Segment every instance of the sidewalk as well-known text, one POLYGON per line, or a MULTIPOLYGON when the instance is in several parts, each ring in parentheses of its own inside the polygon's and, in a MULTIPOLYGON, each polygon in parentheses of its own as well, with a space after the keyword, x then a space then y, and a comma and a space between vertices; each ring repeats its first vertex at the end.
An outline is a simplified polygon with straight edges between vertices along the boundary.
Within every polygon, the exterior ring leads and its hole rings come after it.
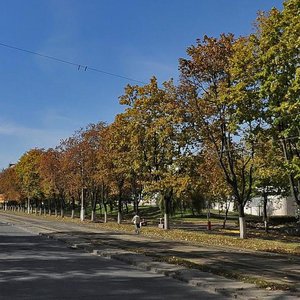
POLYGON ((217 293, 221 298, 256 299, 300 299, 300 257, 258 252, 233 250, 235 249, 200 246, 187 243, 167 240, 160 240, 140 235, 128 234, 121 232, 114 232, 102 230, 93 230, 93 232, 75 232, 49 233, 43 235, 68 243, 72 249, 83 249, 97 255, 123 261, 142 269, 163 274, 183 281, 207 291, 217 293), (258 288, 253 284, 243 282, 225 278, 214 274, 221 271, 242 274, 254 278, 263 279, 269 282, 270 286, 264 289, 258 288), (272 290, 272 283, 291 287, 293 291, 272 290), (170 261, 180 261, 181 265, 177 265, 163 262, 170 261), (212 272, 203 272, 203 270, 212 270, 212 272))

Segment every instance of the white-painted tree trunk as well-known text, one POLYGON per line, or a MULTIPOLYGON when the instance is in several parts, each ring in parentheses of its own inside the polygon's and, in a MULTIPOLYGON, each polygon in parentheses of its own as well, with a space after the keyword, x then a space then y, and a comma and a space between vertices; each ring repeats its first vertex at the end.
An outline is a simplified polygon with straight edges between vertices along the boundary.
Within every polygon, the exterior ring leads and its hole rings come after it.
POLYGON ((241 239, 245 239, 247 237, 246 234, 246 226, 245 217, 239 217, 239 221, 240 237, 241 239))
POLYGON ((73 209, 72 208, 71 214, 71 218, 74 219, 75 214, 75 210, 73 209))
POLYGON ((82 205, 80 212, 80 220, 83 221, 85 220, 85 210, 83 206, 82 205))
POLYGON ((104 215, 104 223, 107 223, 107 212, 105 210, 104 215))
POLYGON ((169 218, 169 216, 166 212, 164 215, 164 229, 166 230, 170 229, 169 218))
POLYGON ((122 213, 118 212, 117 223, 120 224, 121 224, 121 218, 122 220, 121 215, 121 214, 122 213))
POLYGON ((95 218, 95 213, 92 209, 91 214, 91 221, 94 222, 95 218))

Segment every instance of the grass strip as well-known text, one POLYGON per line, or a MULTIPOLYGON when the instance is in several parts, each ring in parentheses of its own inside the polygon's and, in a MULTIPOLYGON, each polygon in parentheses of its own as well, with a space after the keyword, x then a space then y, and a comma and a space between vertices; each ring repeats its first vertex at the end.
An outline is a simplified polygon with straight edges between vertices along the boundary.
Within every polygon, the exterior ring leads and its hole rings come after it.
MULTIPOLYGON (((292 242, 282 242, 275 239, 271 239, 260 236, 244 239, 240 239, 238 235, 232 236, 212 232, 214 231, 190 231, 178 229, 165 230, 152 226, 142 227, 141 234, 145 236, 161 239, 186 242, 198 245, 200 244, 210 246, 225 247, 242 250, 247 250, 267 252, 281 254, 286 254, 300 256, 300 248, 299 243, 300 239, 292 242)), ((78 219, 72 219, 69 217, 62 218, 58 216, 30 215, 30 217, 41 218, 65 223, 70 222, 79 224, 83 226, 86 224, 96 229, 101 229, 131 233, 133 232, 133 225, 127 223, 118 224, 115 222, 101 223, 97 223, 86 220, 83 222, 78 219)), ((27 216, 27 214, 19 212, 8 212, 12 214, 27 216)))

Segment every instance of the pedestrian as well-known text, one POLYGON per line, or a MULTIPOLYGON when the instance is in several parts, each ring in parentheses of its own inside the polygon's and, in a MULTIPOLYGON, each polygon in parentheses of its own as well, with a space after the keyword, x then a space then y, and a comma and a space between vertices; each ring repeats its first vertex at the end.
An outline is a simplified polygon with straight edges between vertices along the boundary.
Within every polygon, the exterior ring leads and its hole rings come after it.
POLYGON ((138 234, 140 233, 140 218, 138 214, 135 214, 132 220, 133 223, 135 227, 135 233, 138 234))

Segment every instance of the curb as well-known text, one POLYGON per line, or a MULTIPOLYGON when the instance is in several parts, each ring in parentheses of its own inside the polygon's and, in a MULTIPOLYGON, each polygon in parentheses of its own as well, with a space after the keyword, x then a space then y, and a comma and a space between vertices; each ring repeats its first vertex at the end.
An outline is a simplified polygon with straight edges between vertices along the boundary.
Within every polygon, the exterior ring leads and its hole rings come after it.
MULTIPOLYGON (((228 298, 235 299, 274 299, 274 295, 267 291, 259 289, 253 284, 240 282, 229 279, 210 273, 194 269, 189 269, 185 267, 156 261, 151 257, 140 254, 134 252, 113 247, 108 247, 104 244, 100 244, 97 248, 85 240, 73 238, 72 236, 58 236, 60 237, 45 233, 40 233, 41 236, 59 241, 65 243, 72 249, 77 249, 108 259, 113 259, 134 266, 138 269, 166 276, 186 283, 189 285, 197 287, 203 290, 221 297, 224 299, 228 298)), ((277 293, 277 296, 284 296, 277 293)), ((282 299, 290 299, 288 298, 279 298, 282 299)))

